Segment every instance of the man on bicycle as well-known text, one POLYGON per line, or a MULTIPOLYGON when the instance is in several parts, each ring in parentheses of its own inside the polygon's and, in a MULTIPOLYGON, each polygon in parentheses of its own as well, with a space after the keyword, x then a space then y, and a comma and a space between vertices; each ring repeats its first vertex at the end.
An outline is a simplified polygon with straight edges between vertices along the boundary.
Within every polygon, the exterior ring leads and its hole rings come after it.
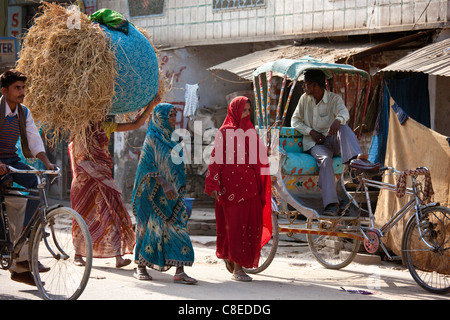
MULTIPOLYGON (((48 170, 52 170, 56 169, 56 165, 50 162, 46 154, 43 142, 30 112, 26 107, 22 105, 25 95, 25 84, 27 77, 23 74, 15 70, 9 70, 0 75, 1 91, 2 95, 0 98, 0 178, 8 172, 7 165, 22 170, 30 169, 31 167, 21 162, 17 152, 16 145, 20 137, 22 151, 25 157, 30 158, 36 158, 42 161, 45 166, 48 170)), ((8 212, 10 219, 11 242, 21 235, 20 234, 23 228, 28 222, 36 210, 39 204, 39 200, 28 200, 26 207, 25 212, 8 212), (17 217, 10 215, 17 214, 17 217)), ((35 285, 28 263, 26 250, 22 250, 18 259, 16 259, 10 269, 11 273, 11 279, 31 285, 35 285)), ((35 175, 31 174, 12 174, 11 176, 14 182, 24 187, 33 189, 37 187, 37 179, 35 175)), ((48 271, 48 269, 42 268, 42 271, 48 271)))
POLYGON ((349 119, 349 113, 341 97, 334 93, 326 90, 325 75, 321 70, 307 70, 304 75, 304 82, 303 87, 305 92, 301 97, 295 110, 291 122, 292 126, 300 132, 303 136, 303 146, 305 151, 309 152, 316 159, 319 169, 319 180, 318 184, 322 190, 323 203, 324 207, 324 214, 334 216, 338 214, 339 202, 336 189, 335 176, 333 168, 333 156, 341 153, 342 163, 348 162, 354 158, 367 159, 367 155, 363 155, 357 138, 351 129, 346 123, 349 119))

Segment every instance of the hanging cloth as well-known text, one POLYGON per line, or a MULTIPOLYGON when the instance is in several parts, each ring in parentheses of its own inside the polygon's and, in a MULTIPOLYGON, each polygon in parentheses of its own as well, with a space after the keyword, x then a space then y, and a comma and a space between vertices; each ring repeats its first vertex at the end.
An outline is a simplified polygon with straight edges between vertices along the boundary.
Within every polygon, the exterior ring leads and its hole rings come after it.
POLYGON ((184 114, 183 112, 184 117, 190 117, 190 118, 195 116, 199 105, 199 98, 198 93, 199 85, 197 84, 189 85, 191 84, 186 84, 185 91, 185 103, 184 114))

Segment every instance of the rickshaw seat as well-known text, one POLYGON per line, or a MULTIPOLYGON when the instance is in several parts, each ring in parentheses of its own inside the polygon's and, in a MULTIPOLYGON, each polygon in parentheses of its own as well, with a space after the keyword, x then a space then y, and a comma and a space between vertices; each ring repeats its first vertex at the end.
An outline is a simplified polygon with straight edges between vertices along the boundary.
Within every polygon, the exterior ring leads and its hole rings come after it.
MULTIPOLYGON (((316 160, 308 153, 303 152, 302 134, 292 127, 283 127, 279 134, 279 142, 281 147, 286 151, 287 155, 285 160, 282 165, 282 173, 286 175, 292 175, 296 176, 305 175, 318 175, 319 172, 316 160)), ((333 167, 335 174, 342 174, 342 168, 341 157, 333 157, 333 167)))

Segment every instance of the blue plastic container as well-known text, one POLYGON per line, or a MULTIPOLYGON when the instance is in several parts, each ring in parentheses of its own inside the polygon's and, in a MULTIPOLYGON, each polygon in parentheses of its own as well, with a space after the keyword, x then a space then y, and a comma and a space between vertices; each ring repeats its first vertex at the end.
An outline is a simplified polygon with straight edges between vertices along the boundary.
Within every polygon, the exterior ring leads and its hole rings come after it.
POLYGON ((186 206, 186 212, 189 218, 190 218, 192 211, 193 203, 195 198, 184 198, 186 206))

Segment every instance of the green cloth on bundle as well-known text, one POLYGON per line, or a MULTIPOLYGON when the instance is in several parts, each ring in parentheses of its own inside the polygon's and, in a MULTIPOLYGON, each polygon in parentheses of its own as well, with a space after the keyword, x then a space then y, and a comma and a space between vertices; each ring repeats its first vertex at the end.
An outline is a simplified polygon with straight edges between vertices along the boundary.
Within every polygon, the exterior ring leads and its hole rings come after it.
POLYGON ((96 22, 106 26, 109 28, 128 34, 129 26, 129 22, 119 13, 113 10, 109 9, 100 9, 94 13, 89 16, 89 19, 96 22))

